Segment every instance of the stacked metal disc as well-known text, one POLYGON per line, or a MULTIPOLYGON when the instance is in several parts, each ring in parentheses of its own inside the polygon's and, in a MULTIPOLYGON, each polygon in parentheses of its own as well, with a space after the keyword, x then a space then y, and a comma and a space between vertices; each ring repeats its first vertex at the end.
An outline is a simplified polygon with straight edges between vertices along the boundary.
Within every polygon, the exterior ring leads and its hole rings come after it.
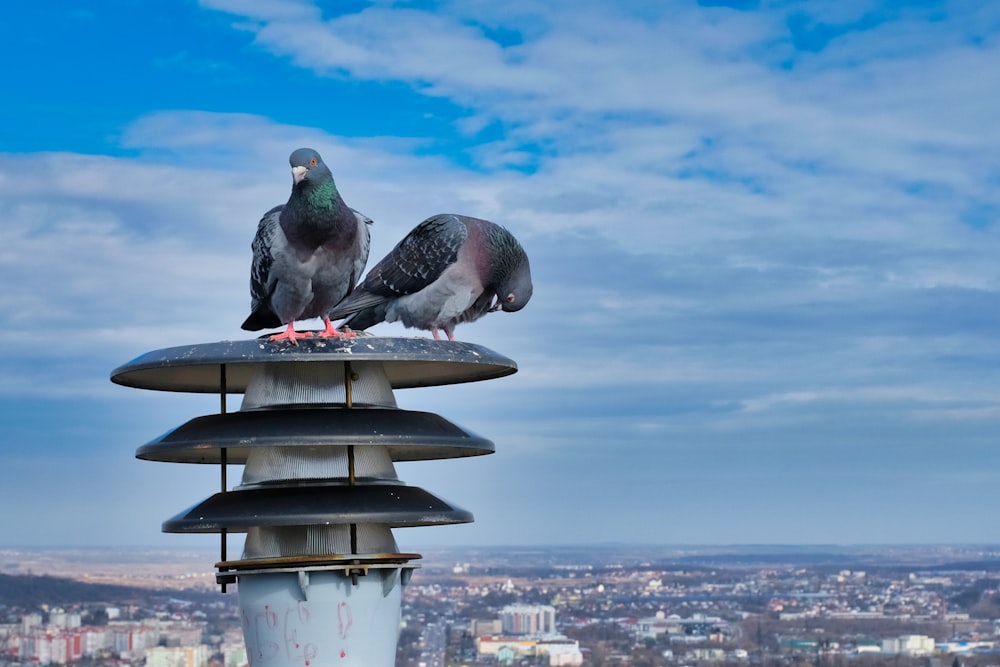
MULTIPOLYGON (((397 477, 394 462, 473 456, 492 453, 494 444, 434 414, 399 409, 393 392, 397 389, 468 382, 501 377, 516 372, 516 363, 481 346, 449 341, 363 336, 346 339, 310 339, 295 345, 261 339, 212 343, 152 351, 114 370, 111 381, 125 386, 176 392, 218 393, 220 412, 195 418, 137 449, 137 458, 154 461, 220 465, 222 490, 162 523, 164 532, 247 533, 241 559, 227 560, 224 542, 218 577, 222 584, 239 581, 241 601, 245 590, 262 588, 245 604, 244 618, 272 614, 276 605, 304 604, 317 595, 328 601, 313 612, 342 615, 350 598, 356 606, 365 596, 341 587, 358 588, 362 577, 376 584, 371 599, 394 597, 397 617, 399 589, 406 583, 418 554, 398 552, 392 528, 471 522, 473 515, 420 488, 406 485, 397 477), (228 464, 244 465, 241 482, 229 490, 225 477, 228 464), (239 411, 227 411, 227 395, 244 394, 239 411), (268 584, 278 575, 294 573, 292 583, 268 584), (283 590, 281 599, 274 599, 275 586, 283 590), (319 580, 333 588, 316 587, 319 580)), ((267 658, 270 632, 289 634, 269 620, 245 628, 248 654, 259 661, 267 658)), ((359 664, 388 664, 384 639, 375 637, 364 651, 353 650, 359 664)), ((311 650, 340 651, 338 665, 350 666, 343 636, 336 650, 327 644, 335 639, 316 639, 311 650)), ((296 614, 295 636, 308 636, 300 609, 296 614)))

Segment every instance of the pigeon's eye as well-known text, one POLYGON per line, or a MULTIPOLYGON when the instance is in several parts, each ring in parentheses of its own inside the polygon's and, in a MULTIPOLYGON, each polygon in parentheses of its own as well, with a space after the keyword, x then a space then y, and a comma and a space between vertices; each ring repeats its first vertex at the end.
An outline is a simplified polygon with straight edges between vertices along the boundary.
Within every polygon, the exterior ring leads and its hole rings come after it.
POLYGON ((513 293, 507 295, 506 300, 509 304, 514 302, 516 297, 513 293))
POLYGON ((317 165, 317 159, 318 158, 314 157, 310 160, 310 166, 313 167, 317 165))

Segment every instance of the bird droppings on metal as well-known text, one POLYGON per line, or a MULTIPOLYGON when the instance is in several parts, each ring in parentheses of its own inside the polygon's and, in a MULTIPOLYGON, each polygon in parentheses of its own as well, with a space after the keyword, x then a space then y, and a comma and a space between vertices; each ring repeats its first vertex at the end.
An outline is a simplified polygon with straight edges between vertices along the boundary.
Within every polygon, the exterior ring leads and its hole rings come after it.
POLYGON ((155 390, 212 393, 220 391, 220 369, 225 365, 227 377, 226 393, 243 393, 249 381, 267 363, 276 361, 299 362, 335 361, 346 359, 381 362, 393 389, 452 384, 498 378, 517 372, 516 362, 475 344, 419 338, 369 337, 351 339, 332 345, 322 340, 304 339, 299 345, 277 344, 262 340, 227 341, 151 351, 112 371, 111 380, 121 385, 155 390))

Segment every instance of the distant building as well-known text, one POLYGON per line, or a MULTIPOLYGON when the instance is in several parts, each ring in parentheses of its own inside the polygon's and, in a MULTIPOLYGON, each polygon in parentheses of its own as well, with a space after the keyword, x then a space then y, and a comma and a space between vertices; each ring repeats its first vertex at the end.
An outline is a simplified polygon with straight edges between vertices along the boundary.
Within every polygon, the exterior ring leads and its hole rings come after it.
POLYGON ((721 633, 728 631, 729 624, 721 618, 697 613, 687 618, 683 618, 675 614, 667 615, 662 611, 658 611, 655 616, 638 619, 629 624, 637 639, 656 638, 664 635, 669 637, 671 641, 690 641, 694 642, 706 640, 720 641, 722 637, 721 633))
POLYGON ((78 613, 69 613, 61 609, 54 609, 50 612, 49 619, 49 625, 60 628, 79 628, 81 625, 81 615, 78 613))
POLYGON ((935 642, 933 638, 922 635, 904 635, 897 638, 884 639, 882 642, 882 653, 903 655, 910 656, 928 656, 934 653, 935 647, 935 642))
POLYGON ((683 627, 681 623, 681 616, 671 614, 668 618, 663 611, 659 611, 652 617, 648 617, 636 620, 634 627, 634 633, 638 639, 647 638, 656 638, 662 635, 676 635, 683 634, 683 627))
POLYGON ((95 656, 101 652, 111 647, 111 633, 102 627, 84 627, 77 630, 83 635, 83 655, 87 657, 95 656))
POLYGON ((854 649, 854 653, 861 654, 876 653, 881 652, 881 644, 873 640, 862 640, 857 643, 854 649))
POLYGON ((511 654, 515 656, 531 656, 535 654, 535 648, 537 640, 518 637, 478 637, 476 641, 477 657, 491 656, 500 658, 502 654, 511 654))
POLYGON ((727 658, 724 650, 717 648, 693 648, 687 655, 691 660, 698 661, 706 661, 721 662, 727 658))
POLYGON ((37 613, 30 613, 24 615, 21 620, 21 630, 23 634, 29 634, 34 628, 38 628, 42 626, 42 616, 37 613))
POLYGON ((547 656, 550 667, 579 667, 582 663, 583 657, 577 641, 564 638, 542 640, 519 637, 479 637, 476 641, 477 657, 481 659, 485 657, 493 657, 501 664, 509 664, 519 657, 547 656))
POLYGON ((109 629, 112 634, 111 643, 112 650, 118 655, 127 659, 142 657, 146 648, 156 643, 157 638, 150 630, 128 624, 119 627, 109 625, 109 629))
POLYGON ((548 655, 550 667, 579 667, 583 661, 583 656, 577 641, 566 639, 560 639, 556 640, 544 640, 539 642, 536 646, 536 655, 548 655))
POLYGON ((475 619, 470 622, 470 632, 474 637, 487 636, 495 636, 503 634, 503 628, 502 621, 498 619, 492 620, 477 620, 475 619))
POLYGON ((508 605, 501 610, 500 618, 503 632, 506 635, 518 636, 525 635, 543 635, 555 633, 555 608, 549 605, 508 605))
POLYGON ((241 667, 248 664, 248 660, 245 645, 242 641, 238 643, 223 643, 220 649, 223 655, 224 667, 241 667))
POLYGON ((781 611, 778 616, 780 621, 801 620, 813 616, 813 614, 803 611, 797 611, 793 612, 781 611))
POLYGON ((941 653, 956 654, 969 654, 978 651, 993 651, 996 647, 996 642, 990 641, 967 641, 957 640, 955 641, 943 642, 936 644, 935 648, 941 653))
POLYGON ((145 650, 146 667, 205 667, 208 661, 209 653, 208 647, 204 645, 186 646, 167 647, 159 646, 145 650))
POLYGON ((83 657, 85 644, 84 633, 80 632, 51 632, 40 630, 36 630, 29 634, 21 637, 19 648, 19 655, 22 660, 40 664, 56 664, 60 665, 79 660, 83 657))

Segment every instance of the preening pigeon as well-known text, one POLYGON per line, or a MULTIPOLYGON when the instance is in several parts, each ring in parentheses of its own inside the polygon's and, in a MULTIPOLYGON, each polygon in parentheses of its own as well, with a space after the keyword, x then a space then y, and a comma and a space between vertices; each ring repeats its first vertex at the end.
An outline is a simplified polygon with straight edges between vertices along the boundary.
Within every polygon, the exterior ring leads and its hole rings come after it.
POLYGON ((329 313, 330 320, 345 318, 344 326, 361 330, 383 321, 400 321, 404 326, 432 331, 435 339, 439 339, 438 330, 442 330, 454 341, 454 328, 458 323, 475 321, 489 312, 500 310, 515 312, 524 307, 532 296, 532 284, 528 257, 520 244, 509 231, 494 223, 485 220, 453 214, 439 214, 420 223, 384 258, 370 270, 362 283, 329 313))
POLYGON ((251 270, 251 313, 242 325, 243 330, 255 331, 287 325, 285 332, 271 336, 269 340, 288 340, 295 345, 299 339, 313 336, 308 332, 295 332, 294 321, 322 317, 325 329, 318 336, 337 337, 344 335, 334 328, 327 314, 332 307, 347 296, 364 271, 370 246, 369 218, 348 207, 340 196, 330 171, 316 151, 301 147, 289 157, 293 179, 292 192, 286 204, 277 206, 266 213, 260 221, 252 246, 253 256, 251 270))

